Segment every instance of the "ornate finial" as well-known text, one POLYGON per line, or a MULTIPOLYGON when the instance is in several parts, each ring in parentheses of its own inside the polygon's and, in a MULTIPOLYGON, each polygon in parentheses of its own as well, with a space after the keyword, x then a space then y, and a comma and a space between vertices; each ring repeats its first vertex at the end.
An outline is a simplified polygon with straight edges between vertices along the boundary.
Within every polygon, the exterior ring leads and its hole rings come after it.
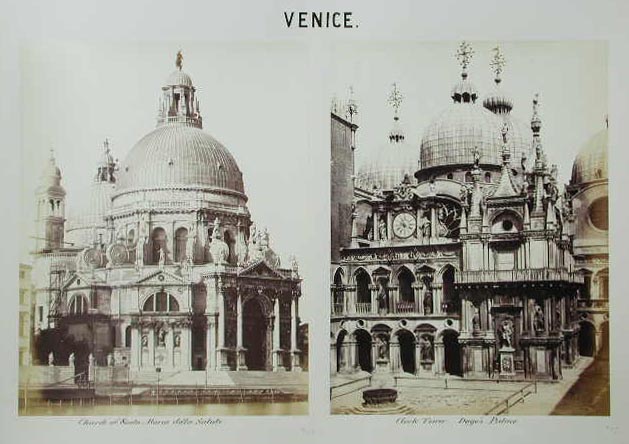
POLYGON ((507 145, 507 134, 509 130, 507 122, 504 122, 503 126, 501 130, 503 140, 503 144, 507 145))
POLYGON ((352 86, 350 86, 349 91, 349 99, 347 105, 347 114, 349 118, 350 122, 353 121, 353 116, 357 114, 358 114, 358 108, 356 103, 354 99, 354 91, 352 86))
POLYGON ((110 145, 108 138, 105 138, 104 143, 103 141, 103 146, 105 150, 106 153, 109 153, 110 149, 109 148, 109 143, 110 145))
POLYGON ((535 136, 539 135, 539 132, 541 128, 541 119, 539 115, 539 93, 535 93, 533 101, 533 113, 531 121, 531 127, 535 136))
POLYGON ((176 58, 176 67, 180 70, 182 69, 183 61, 183 57, 182 52, 180 49, 177 53, 176 58))
POLYGON ((501 80, 500 75, 503 71, 506 64, 506 60, 504 56, 501 51, 500 47, 498 45, 491 50, 494 51, 494 55, 490 64, 495 74, 495 82, 499 84, 501 80))
POLYGON ((469 65, 474 54, 472 47, 468 42, 464 41, 460 45, 455 55, 457 59, 461 65, 462 69, 462 76, 465 78, 467 75, 467 68, 469 65))
POLYGON ((388 103, 394 108, 395 115, 394 119, 398 121, 398 115, 400 107, 404 97, 400 92, 397 86, 397 83, 393 83, 393 89, 388 99, 388 103))

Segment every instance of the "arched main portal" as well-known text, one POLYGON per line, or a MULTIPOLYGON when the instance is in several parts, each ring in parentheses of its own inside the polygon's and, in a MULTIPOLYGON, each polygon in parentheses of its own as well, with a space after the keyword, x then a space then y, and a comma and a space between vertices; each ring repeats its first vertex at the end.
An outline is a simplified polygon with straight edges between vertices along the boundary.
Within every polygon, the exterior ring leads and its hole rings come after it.
POLYGON ((341 372, 346 366, 347 358, 346 356, 344 344, 347 333, 346 331, 342 330, 339 334, 336 341, 336 371, 341 372))
POLYGON ((358 364, 361 370, 369 372, 373 371, 372 354, 372 340, 371 336, 367 331, 363 330, 358 330, 355 332, 356 346, 357 350, 358 364))
POLYGON ((245 355, 245 361, 246 365, 249 370, 266 370, 267 366, 268 346, 267 342, 268 338, 268 324, 264 309, 261 303, 255 299, 248 299, 243 306, 243 345, 246 350, 245 355))
POLYGON ((451 375, 462 376, 461 354, 461 350, 458 338, 458 333, 448 330, 443 332, 444 356, 444 362, 445 372, 451 375))
POLYGON ((578 346, 579 354, 582 356, 592 357, 595 353, 595 328, 591 323, 583 320, 580 324, 580 328, 578 338, 578 346))
POLYGON ((414 335, 410 331, 402 330, 398 334, 398 338, 399 346, 401 367, 404 372, 414 374, 416 371, 416 340, 414 335))

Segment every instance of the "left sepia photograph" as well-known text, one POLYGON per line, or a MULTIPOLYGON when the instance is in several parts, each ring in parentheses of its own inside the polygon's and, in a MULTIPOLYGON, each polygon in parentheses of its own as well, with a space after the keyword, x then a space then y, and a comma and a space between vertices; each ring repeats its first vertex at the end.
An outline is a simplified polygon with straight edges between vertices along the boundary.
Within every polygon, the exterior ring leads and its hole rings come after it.
POLYGON ((298 165, 307 149, 307 106, 300 80, 307 76, 306 52, 298 45, 284 43, 192 44, 176 43, 123 44, 51 43, 23 46, 21 50, 22 146, 19 363, 18 414, 39 416, 150 415, 308 415, 308 273, 302 274, 301 258, 308 254, 303 235, 292 228, 308 213, 295 201, 290 212, 278 196, 291 200, 291 193, 301 193, 298 165))

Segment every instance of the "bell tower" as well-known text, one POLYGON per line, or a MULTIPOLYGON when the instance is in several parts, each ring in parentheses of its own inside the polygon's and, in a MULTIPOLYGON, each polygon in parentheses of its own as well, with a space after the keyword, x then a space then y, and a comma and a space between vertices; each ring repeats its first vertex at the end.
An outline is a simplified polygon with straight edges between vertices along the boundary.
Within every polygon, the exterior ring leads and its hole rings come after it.
POLYGON ((38 252, 62 248, 64 244, 65 202, 66 191, 61 185, 61 172, 56 163, 53 153, 51 149, 50 157, 40 179, 40 184, 36 191, 36 245, 35 250, 38 252))

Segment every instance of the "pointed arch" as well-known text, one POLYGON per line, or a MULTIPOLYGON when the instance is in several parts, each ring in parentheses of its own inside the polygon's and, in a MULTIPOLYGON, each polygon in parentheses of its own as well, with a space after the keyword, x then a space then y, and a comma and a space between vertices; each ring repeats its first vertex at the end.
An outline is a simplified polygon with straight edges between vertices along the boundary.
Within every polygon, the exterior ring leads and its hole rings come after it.
POLYGON ((405 266, 403 266, 398 269, 397 275, 398 287, 400 301, 405 304, 413 304, 414 306, 415 297, 413 285, 416 280, 414 273, 412 273, 410 269, 405 266))

